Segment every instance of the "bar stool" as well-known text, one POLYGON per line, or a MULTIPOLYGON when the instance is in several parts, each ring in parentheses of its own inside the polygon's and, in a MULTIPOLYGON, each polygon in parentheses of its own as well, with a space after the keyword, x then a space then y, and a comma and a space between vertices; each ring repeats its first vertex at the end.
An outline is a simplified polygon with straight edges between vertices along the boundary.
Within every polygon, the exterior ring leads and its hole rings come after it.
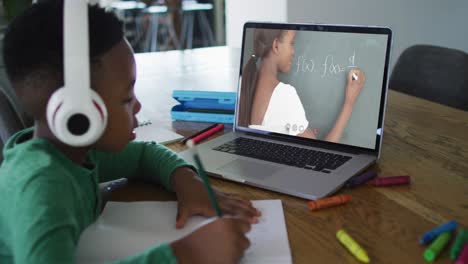
POLYGON ((141 24, 142 20, 142 11, 146 8, 146 4, 138 1, 118 1, 112 2, 109 6, 114 12, 124 23, 124 29, 125 35, 132 45, 136 49, 140 48, 142 36, 141 24))
POLYGON ((183 1, 182 6, 183 18, 181 34, 181 45, 183 45, 186 40, 186 48, 191 49, 193 42, 193 32, 195 16, 196 14, 202 37, 204 46, 213 46, 215 43, 213 32, 206 16, 206 12, 213 9, 213 5, 208 3, 198 3, 195 1, 183 1))
POLYGON ((158 36, 160 28, 160 18, 164 23, 167 29, 168 37, 164 38, 164 48, 168 48, 167 47, 171 41, 172 41, 176 49, 180 49, 180 43, 174 28, 169 11, 168 7, 164 5, 154 5, 145 9, 144 14, 150 15, 150 25, 146 37, 146 44, 145 51, 149 52, 158 51, 158 36))

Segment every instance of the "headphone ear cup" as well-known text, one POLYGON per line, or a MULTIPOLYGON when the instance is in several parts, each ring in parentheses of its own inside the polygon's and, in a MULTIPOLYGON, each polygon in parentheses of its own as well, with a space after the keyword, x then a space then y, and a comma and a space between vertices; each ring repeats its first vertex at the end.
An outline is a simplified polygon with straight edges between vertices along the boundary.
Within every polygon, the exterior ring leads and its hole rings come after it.
POLYGON ((100 135, 104 132, 107 125, 108 115, 107 109, 105 104, 101 97, 100 97, 98 93, 91 89, 90 89, 93 108, 92 108, 94 112, 96 113, 92 115, 97 118, 96 125, 100 127, 95 130, 99 131, 100 135))
POLYGON ((60 109, 64 101, 65 97, 65 91, 63 88, 59 88, 61 89, 56 90, 49 99, 48 102, 46 112, 46 116, 49 128, 56 137, 57 135, 56 122, 56 118, 58 110, 60 109))
POLYGON ((49 100, 47 108, 47 118, 50 130, 62 142, 69 145, 78 147, 91 145, 98 140, 105 130, 107 123, 107 110, 103 101, 97 93, 90 89, 90 99, 84 100, 75 100, 66 96, 65 88, 61 88, 55 92, 49 100))

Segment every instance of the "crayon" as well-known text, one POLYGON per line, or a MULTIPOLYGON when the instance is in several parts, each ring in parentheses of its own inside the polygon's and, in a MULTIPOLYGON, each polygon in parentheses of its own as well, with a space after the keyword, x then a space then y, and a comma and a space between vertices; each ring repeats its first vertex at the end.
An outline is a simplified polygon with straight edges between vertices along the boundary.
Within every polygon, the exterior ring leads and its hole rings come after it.
POLYGON ((389 177, 381 177, 375 178, 367 182, 367 184, 368 184, 379 187, 382 186, 404 185, 410 183, 410 177, 408 176, 393 176, 389 177))
POLYGON ((366 182, 377 176, 377 173, 374 171, 369 171, 367 172, 362 174, 358 176, 353 177, 347 182, 346 186, 351 188, 354 187, 358 186, 365 183, 366 182))
POLYGON ((451 236, 451 232, 444 232, 439 235, 425 251, 424 253, 424 257, 426 261, 430 262, 434 261, 437 256, 438 256, 445 246, 449 240, 451 236))
POLYGON ((429 243, 435 239, 438 235, 444 232, 449 232, 454 230, 457 228, 458 224, 456 221, 452 220, 429 231, 423 235, 420 239, 420 244, 425 244, 429 243))
POLYGON ((361 246, 352 238, 342 229, 340 229, 336 234, 337 239, 347 248, 349 252, 353 255, 360 261, 365 263, 369 263, 371 261, 370 260, 365 250, 361 248, 361 246))
POLYGON ((455 263, 456 264, 468 264, 468 243, 465 243, 465 245, 462 252, 455 263))
POLYGON ((224 124, 219 124, 209 130, 206 131, 192 138, 193 143, 196 144, 205 139, 211 136, 224 129, 224 124))
POLYGON ((465 243, 466 244, 468 241, 468 229, 464 228, 462 228, 459 232, 450 250, 450 258, 455 261, 462 250, 465 243))
POLYGON ((218 126, 218 124, 214 124, 200 131, 196 132, 196 133, 185 138, 181 140, 182 145, 183 144, 186 144, 187 141, 203 133, 212 129, 217 126, 218 126))
POLYGON ((110 192, 111 192, 117 189, 126 185, 128 181, 128 179, 126 178, 121 178, 119 179, 111 181, 105 188, 105 191, 110 192))
POLYGON ((307 205, 310 210, 316 210, 335 206, 347 203, 351 200, 351 196, 349 195, 338 195, 330 197, 320 199, 313 201, 309 201, 307 205))

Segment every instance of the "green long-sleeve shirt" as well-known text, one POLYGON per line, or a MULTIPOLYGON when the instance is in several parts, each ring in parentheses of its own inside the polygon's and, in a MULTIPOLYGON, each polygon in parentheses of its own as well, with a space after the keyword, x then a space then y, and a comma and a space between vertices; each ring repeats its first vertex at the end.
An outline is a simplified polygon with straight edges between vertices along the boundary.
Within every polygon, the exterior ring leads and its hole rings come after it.
MULTIPOLYGON (((88 158, 89 166, 83 167, 72 162, 46 139, 32 139, 32 128, 17 133, 8 141, 4 148, 4 160, 0 168, 0 263, 6 264, 11 263, 74 263, 76 246, 83 230, 96 220, 100 212, 100 199, 98 183, 124 177, 144 177, 159 182, 170 190, 170 176, 175 169, 189 165, 174 153, 163 146, 154 143, 132 142, 120 153, 109 153, 90 151, 88 158)), ((122 263, 177 263, 172 251, 168 244, 161 244, 149 249, 136 256, 123 260, 122 263)))

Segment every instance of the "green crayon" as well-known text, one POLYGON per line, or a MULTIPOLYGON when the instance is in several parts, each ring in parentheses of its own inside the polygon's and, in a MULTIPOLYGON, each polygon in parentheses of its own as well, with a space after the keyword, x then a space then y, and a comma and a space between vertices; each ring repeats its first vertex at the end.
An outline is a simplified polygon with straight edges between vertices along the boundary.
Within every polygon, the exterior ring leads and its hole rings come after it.
POLYGON ((468 229, 464 228, 466 229, 461 229, 461 230, 458 234, 450 250, 450 258, 455 261, 462 250, 465 243, 468 242, 468 229))
POLYGON ((424 253, 424 257, 426 261, 431 262, 435 260, 435 259, 439 254, 445 246, 450 239, 452 233, 448 232, 443 232, 438 236, 430 246, 426 249, 424 253))

